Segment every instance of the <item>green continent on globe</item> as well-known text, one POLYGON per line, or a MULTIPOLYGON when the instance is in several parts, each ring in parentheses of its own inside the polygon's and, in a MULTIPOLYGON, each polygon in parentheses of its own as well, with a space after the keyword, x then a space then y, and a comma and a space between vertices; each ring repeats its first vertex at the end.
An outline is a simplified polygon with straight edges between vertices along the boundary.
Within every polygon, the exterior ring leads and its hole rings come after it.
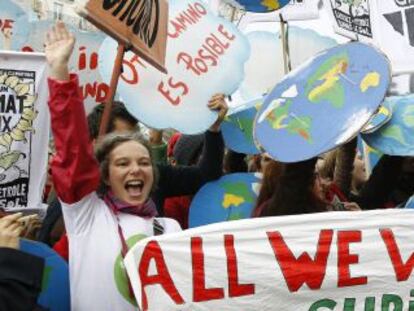
MULTIPOLYGON (((128 302, 136 307, 138 306, 136 301, 134 297, 130 297, 129 287, 128 282, 127 273, 123 261, 122 255, 120 253, 116 259, 114 266, 114 277, 117 289, 120 293, 128 302)), ((134 235, 127 239, 126 244, 127 242, 128 249, 130 249, 138 242, 143 239, 147 237, 146 235, 142 234, 134 235)))
POLYGON ((308 80, 305 90, 309 101, 313 103, 319 103, 325 100, 331 103, 332 107, 339 108, 343 106, 345 97, 344 88, 341 82, 340 77, 345 74, 349 63, 348 57, 346 53, 341 53, 343 54, 333 56, 327 59, 308 80))
POLYGON ((253 142, 253 126, 254 120, 249 118, 244 118, 229 116, 228 121, 239 129, 243 134, 246 140, 250 142, 253 142))
POLYGON ((406 107, 403 114, 402 115, 403 121, 406 126, 413 127, 414 125, 414 106, 408 105, 410 106, 406 106, 406 107))
POLYGON ((287 100, 285 104, 279 103, 275 104, 275 108, 270 112, 266 118, 270 124, 272 128, 277 130, 282 129, 286 129, 289 134, 298 135, 305 139, 307 142, 311 143, 313 142, 312 138, 310 134, 310 130, 312 126, 312 119, 309 117, 298 117, 293 115, 289 111, 289 109, 292 104, 292 100, 287 100))
POLYGON ((246 202, 250 203, 254 203, 255 198, 252 196, 251 192, 246 184, 242 182, 238 182, 234 183, 229 182, 223 184, 224 192, 224 197, 222 203, 223 208, 228 208, 232 205, 236 207, 246 202))
POLYGON ((405 139, 401 129, 399 126, 395 125, 391 125, 386 127, 381 131, 381 136, 384 136, 382 137, 393 139, 397 141, 401 144, 407 146, 408 144, 405 139))

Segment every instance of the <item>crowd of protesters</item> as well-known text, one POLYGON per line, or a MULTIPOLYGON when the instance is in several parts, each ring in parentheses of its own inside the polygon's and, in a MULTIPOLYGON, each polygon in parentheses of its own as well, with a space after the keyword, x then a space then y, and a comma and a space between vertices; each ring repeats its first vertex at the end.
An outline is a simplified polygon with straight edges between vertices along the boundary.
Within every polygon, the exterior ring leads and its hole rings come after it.
MULTIPOLYGON (((261 172, 263 176, 261 189, 251 217, 278 216, 343 210, 354 211, 403 206, 414 190, 412 158, 384 155, 368 177, 355 139, 328 153, 302 162, 284 164, 271 159, 267 153, 251 156, 225 149, 220 127, 228 109, 224 96, 220 94, 213 96, 208 104, 209 109, 217 111, 217 120, 205 133, 198 135, 170 134, 165 144, 167 133, 153 130, 146 136, 141 134, 138 120, 129 114, 122 102, 114 102, 106 136, 98 137, 104 104, 97 106, 86 118, 76 73, 69 73, 68 64, 76 40, 60 21, 48 34, 45 44, 45 51, 49 69, 49 105, 54 143, 50 165, 51 179, 43 199, 49 205, 41 226, 33 238, 54 248, 69 264, 71 295, 71 309, 76 310, 136 310, 118 293, 112 273, 113 265, 119 252, 124 257, 128 251, 127 240, 139 231, 147 236, 165 234, 187 229, 189 208, 192 198, 205 183, 218 179, 224 174, 239 172, 261 172)), ((19 239, 23 232, 23 215, 19 213, 0 217, 0 310, 42 310, 37 304, 44 264, 42 259, 19 251, 19 239)), ((129 295, 134 296, 129 283, 129 295)))

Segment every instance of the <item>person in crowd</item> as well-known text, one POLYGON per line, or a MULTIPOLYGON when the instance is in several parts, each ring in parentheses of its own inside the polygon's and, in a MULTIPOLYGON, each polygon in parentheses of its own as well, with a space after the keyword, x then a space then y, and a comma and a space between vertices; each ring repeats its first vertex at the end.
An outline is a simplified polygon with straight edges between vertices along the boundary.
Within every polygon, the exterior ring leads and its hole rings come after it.
POLYGON ((0 311, 24 311, 41 310, 37 303, 38 296, 41 290, 42 281, 44 266, 44 260, 36 256, 19 251, 19 236, 25 229, 21 221, 22 213, 15 213, 15 214, 4 216, 0 219, 0 311))
MULTIPOLYGON (((55 189, 61 203, 69 242, 69 253, 71 289, 71 305, 73 310, 135 310, 134 306, 119 293, 114 278, 114 268, 118 254, 125 256, 128 250, 128 240, 138 234, 150 235, 174 232, 180 230, 178 223, 171 219, 157 217, 157 203, 166 196, 186 194, 181 192, 193 192, 206 180, 219 177, 222 169, 222 139, 219 130, 227 108, 222 96, 213 97, 208 105, 211 109, 218 110, 218 118, 206 135, 205 146, 211 145, 215 148, 206 147, 206 154, 198 167, 175 168, 168 166, 154 165, 150 148, 146 141, 137 133, 113 134, 106 136, 97 147, 96 158, 93 156, 92 147, 88 134, 82 99, 78 90, 78 81, 77 76, 68 72, 68 62, 73 50, 75 39, 67 30, 63 23, 59 22, 48 34, 45 46, 46 57, 50 68, 49 87, 49 106, 56 149, 56 155, 52 162, 52 173, 55 189), (150 198, 153 193, 157 200, 150 198)), ((134 296, 129 285, 131 298, 134 296)))
MULTIPOLYGON (((179 134, 170 141, 170 146, 173 145, 171 153, 169 157, 171 165, 176 166, 194 166, 199 163, 204 145, 204 137, 202 134, 194 135, 179 134)), ((187 195, 183 196, 167 197, 164 202, 164 209, 165 215, 178 221, 183 229, 188 229, 189 208, 193 197, 192 195, 187 195)))
POLYGON ((259 217, 265 214, 269 206, 269 201, 273 194, 273 193, 278 186, 284 168, 284 164, 273 160, 269 160, 271 161, 266 161, 265 169, 263 172, 262 182, 259 194, 256 201, 256 204, 252 212, 252 217, 259 217))

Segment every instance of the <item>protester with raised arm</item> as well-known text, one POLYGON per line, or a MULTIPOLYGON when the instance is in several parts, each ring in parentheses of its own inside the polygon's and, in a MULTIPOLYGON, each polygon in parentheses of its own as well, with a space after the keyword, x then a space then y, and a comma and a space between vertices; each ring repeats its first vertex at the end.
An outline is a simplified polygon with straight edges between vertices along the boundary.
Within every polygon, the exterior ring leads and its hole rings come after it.
MULTIPOLYGON (((154 165, 149 146, 138 133, 110 134, 101 140, 94 158, 81 96, 79 92, 77 75, 68 73, 68 63, 75 40, 62 23, 58 23, 48 34, 45 50, 50 70, 49 86, 50 92, 49 106, 52 120, 52 129, 56 146, 56 155, 52 163, 52 174, 56 191, 62 205, 66 229, 69 239, 69 253, 71 292, 71 305, 73 310, 135 310, 132 290, 119 259, 125 256, 132 242, 144 236, 180 231, 177 221, 165 218, 155 218, 157 210, 150 194, 162 187, 166 194, 171 194, 166 187, 179 177, 180 181, 176 183, 176 190, 187 183, 187 187, 192 188, 191 182, 194 178, 196 184, 202 176, 199 169, 189 169, 183 168, 179 170, 168 169, 170 180, 157 180, 163 173, 154 165)), ((219 110, 219 119, 210 130, 218 132, 220 124, 227 109, 223 100, 213 100, 209 107, 219 110)))

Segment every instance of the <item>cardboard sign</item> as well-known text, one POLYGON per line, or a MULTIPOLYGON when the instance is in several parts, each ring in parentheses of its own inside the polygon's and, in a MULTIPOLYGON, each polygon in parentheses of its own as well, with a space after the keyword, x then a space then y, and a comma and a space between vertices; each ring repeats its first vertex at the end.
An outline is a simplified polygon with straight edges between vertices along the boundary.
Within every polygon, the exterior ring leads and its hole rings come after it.
POLYGON ((166 72, 165 63, 167 32, 168 10, 168 5, 166 0, 137 0, 123 1, 101 0, 85 0, 85 2, 77 7, 78 13, 99 28, 119 42, 123 44, 162 72, 166 72))
POLYGON ((229 221, 250 218, 259 194, 261 182, 261 174, 247 173, 236 173, 225 175, 218 180, 208 183, 201 188, 192 200, 189 213, 189 227, 191 228, 213 223, 225 221, 229 221))
POLYGON ((330 150, 354 138, 376 111, 378 107, 383 100, 391 79, 390 66, 388 59, 378 50, 368 45, 357 42, 353 42, 332 48, 319 54, 290 73, 269 93, 258 113, 255 123, 254 132, 256 141, 275 159, 284 162, 295 162, 311 158, 330 150))
MULTIPOLYGON (((203 132, 217 120, 217 113, 208 109, 207 103, 215 93, 231 94, 236 90, 244 75, 243 66, 249 55, 249 46, 246 39, 233 24, 212 14, 204 2, 197 0, 173 0, 169 2, 170 10, 168 37, 168 49, 166 61, 166 66, 169 74, 165 75, 152 68, 136 55, 130 52, 125 55, 124 62, 129 66, 124 66, 124 70, 129 73, 130 80, 120 80, 118 91, 128 110, 132 114, 142 122, 151 127, 162 129, 171 127, 185 134, 195 134, 203 132)), ((113 62, 116 55, 116 42, 108 37, 101 46, 99 68, 103 78, 109 78, 112 72, 113 62)))
POLYGON ((48 153, 49 130, 50 124, 49 111, 47 106, 48 90, 46 82, 46 60, 43 54, 32 54, 1 51, 0 56, 0 207, 8 211, 13 211, 33 209, 40 210, 45 208, 42 203, 43 187, 46 180, 48 153))
POLYGON ((138 302, 142 310, 273 310, 296 311, 355 310, 391 310, 406 311, 412 309, 412 292, 414 281, 414 211, 408 209, 364 212, 331 212, 293 216, 260 218, 215 224, 188 230, 178 233, 148 238, 139 242, 126 256, 125 263, 138 302))

